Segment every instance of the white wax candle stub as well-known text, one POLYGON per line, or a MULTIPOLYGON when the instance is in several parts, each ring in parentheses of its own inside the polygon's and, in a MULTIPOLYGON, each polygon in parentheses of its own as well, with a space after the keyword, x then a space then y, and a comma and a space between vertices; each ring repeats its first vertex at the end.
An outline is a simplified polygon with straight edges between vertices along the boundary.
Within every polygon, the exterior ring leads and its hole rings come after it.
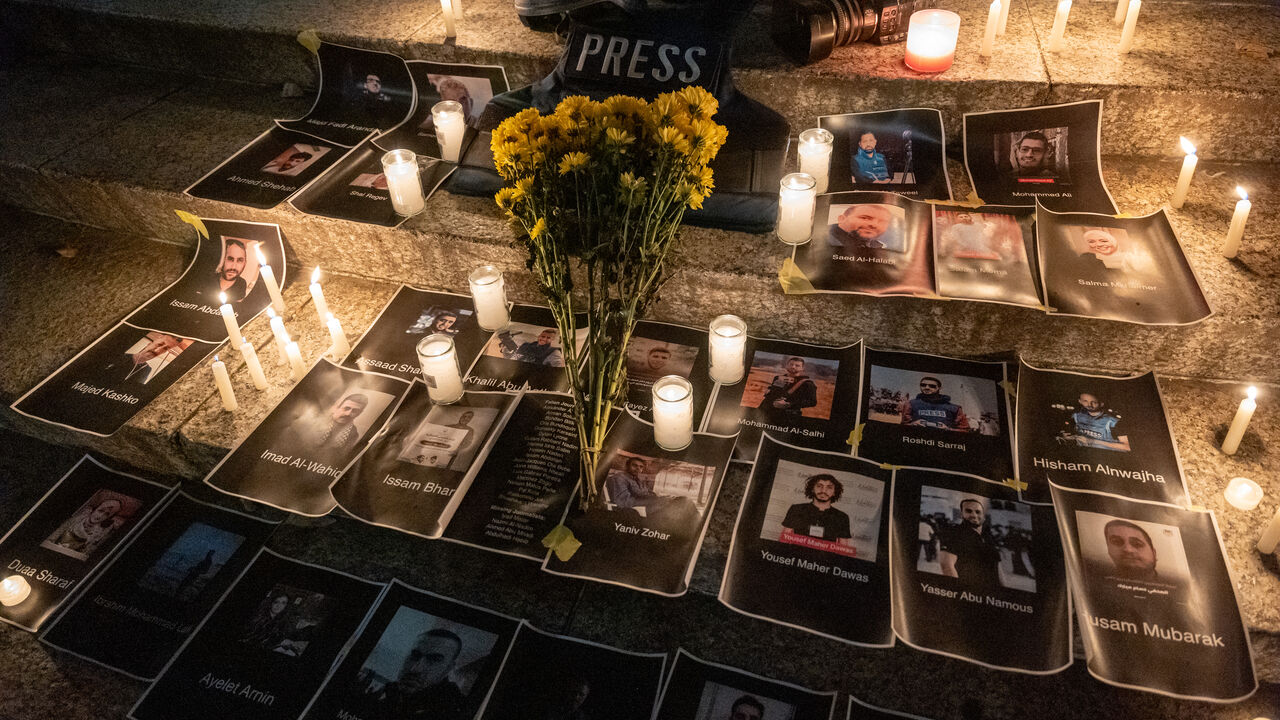
POLYGON ((1128 53, 1133 47, 1137 21, 1141 7, 1141 0, 1130 0, 1118 49, 1120 53, 1128 53))
POLYGON ((320 275, 320 268, 317 266, 312 274, 309 288, 318 318, 323 325, 330 313, 322 288, 319 281, 320 275))
POLYGON ((1003 36, 1006 32, 1009 13, 1012 2, 1012 0, 1008 0, 1002 3, 999 23, 997 31, 997 36, 1003 36))
POLYGON ((252 382, 256 389, 261 390, 266 390, 269 386, 258 357, 254 348, 249 342, 245 341, 240 345, 240 351, 244 360, 252 382))
POLYGON ((1234 258, 1238 253, 1251 207, 1251 203, 1248 199, 1248 195, 1243 187, 1237 186, 1236 191, 1241 199, 1236 204, 1227 234, 1222 247, 1222 254, 1228 258, 1234 258))
POLYGON ((713 381, 730 386, 740 381, 745 376, 745 358, 746 326, 742 319, 732 315, 721 315, 713 320, 709 328, 709 346, 710 364, 709 373, 713 381))
POLYGON ((243 342, 243 338, 240 332, 237 319, 234 311, 228 302, 225 293, 220 293, 219 297, 221 304, 219 309, 227 332, 231 346, 238 346, 243 342))
POLYGON ((456 22, 457 17, 453 9, 452 0, 441 0, 442 14, 445 24, 446 38, 455 38, 457 35, 456 22))
POLYGON ((1196 146, 1184 137, 1179 137, 1180 144, 1185 156, 1170 204, 1175 209, 1183 207, 1188 195, 1190 185, 1198 160, 1196 153, 1196 146))
POLYGON ((815 192, 819 194, 826 192, 828 186, 830 162, 833 148, 834 134, 820 127, 803 131, 800 135, 797 150, 800 168, 800 172, 811 175, 815 179, 816 185, 815 192))
POLYGON ((453 13, 455 20, 461 21, 463 18, 462 0, 450 0, 453 7, 453 13))
POLYGON ((1051 31, 1047 49, 1051 52, 1059 52, 1063 50, 1064 46, 1064 35, 1072 4, 1072 0, 1061 0, 1058 4, 1054 22, 1051 31))
POLYGON ((272 309, 267 310, 278 353, 278 365, 284 365, 288 363, 287 346, 291 339, 283 323, 283 319, 276 315, 272 309))
POLYGON ((505 292, 505 283, 502 273, 496 266, 484 265, 472 271, 468 278, 476 313, 476 321, 483 330, 498 330, 509 324, 509 314, 505 292))
POLYGON ((332 355, 335 361, 339 361, 351 352, 351 348, 343 329, 337 318, 330 314, 327 324, 331 340, 331 347, 332 355))
POLYGON ((682 450, 690 445, 693 437, 692 422, 692 387, 687 379, 676 375, 668 375, 657 380, 652 387, 654 440, 662 448, 669 451, 682 450))
POLYGON ((228 372, 224 363, 216 355, 212 364, 212 370, 223 407, 227 411, 234 411, 238 409, 238 404, 230 381, 228 372))
POLYGON ((983 39, 979 54, 984 57, 991 57, 993 53, 995 40, 999 26, 1002 13, 1002 4, 1001 0, 993 0, 989 8, 988 17, 984 32, 983 39))
POLYGON ((808 173, 791 173, 781 178, 780 185, 777 235, 784 243, 796 245, 808 242, 812 234, 816 199, 816 180, 808 173))
POLYGON ((466 126, 466 120, 462 106, 458 101, 447 100, 436 103, 431 110, 435 135, 441 151, 442 159, 446 161, 455 163, 459 161, 462 141, 466 126))
POLYGON ((26 600, 31 593, 31 587, 26 578, 20 575, 11 575, 0 582, 0 605, 7 607, 15 606, 26 600))
POLYGON ((1120 25, 1124 23, 1129 5, 1129 0, 1117 0, 1116 10, 1113 20, 1114 24, 1120 25))
POLYGON ((416 350, 423 373, 423 380, 427 384, 429 397, 435 404, 447 404, 455 402, 462 398, 464 390, 453 340, 449 335, 436 333, 428 336, 418 343, 416 350))
POLYGON ((1228 484, 1224 491, 1224 495, 1229 504, 1238 509, 1245 510, 1252 510, 1260 503, 1264 495, 1262 488, 1251 479, 1243 477, 1235 477, 1228 484))
POLYGON ((306 368, 296 341, 289 341, 287 345, 287 353, 291 368, 291 377, 295 382, 300 380, 306 375, 306 368))
POLYGON ((285 312, 285 306, 282 294, 271 266, 267 264, 267 260, 262 252, 260 244, 256 244, 255 249, 259 263, 259 272, 267 289, 271 301, 271 305, 275 312, 281 313, 285 312))
POLYGON ((1249 387, 1246 392, 1246 398, 1240 404, 1225 437, 1221 448, 1224 453, 1230 455, 1234 454, 1237 450, 1253 414, 1256 409, 1257 388, 1249 387))
POLYGON ((1280 543, 1280 509, 1279 507, 1265 529, 1257 545, 1258 550, 1264 554, 1272 554, 1280 543))
POLYGON ((385 179, 389 196, 394 212, 403 216, 416 215, 425 208, 425 200, 417 157, 412 151, 404 149, 395 149, 384 154, 381 159, 385 179))

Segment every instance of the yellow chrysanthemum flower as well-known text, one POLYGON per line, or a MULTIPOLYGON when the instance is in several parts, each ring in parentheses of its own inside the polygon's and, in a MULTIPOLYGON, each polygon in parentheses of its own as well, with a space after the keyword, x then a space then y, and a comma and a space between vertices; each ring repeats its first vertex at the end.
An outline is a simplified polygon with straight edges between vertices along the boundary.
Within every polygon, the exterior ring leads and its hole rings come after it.
POLYGON ((570 152, 563 157, 558 166, 559 174, 563 175, 578 171, 586 168, 591 158, 585 152, 570 152))
POLYGON ((513 199, 517 201, 523 199, 529 195, 535 178, 528 176, 517 180, 512 188, 514 192, 513 199))
POLYGON ((624 130, 614 127, 609 127, 606 132, 606 139, 608 143, 620 147, 624 147, 634 143, 635 137, 630 133, 624 130))
POLYGON ((658 132, 658 138, 661 144, 674 148, 676 152, 687 155, 690 149, 690 145, 684 134, 674 127, 661 127, 658 132))
POLYGON ((536 240, 544 234, 546 230, 546 222, 544 218, 538 218, 533 227, 529 231, 529 236, 531 240, 536 240))
POLYGON ((696 86, 688 86, 676 92, 676 94, 682 110, 695 120, 708 119, 718 111, 718 101, 708 92, 703 88, 696 86))
POLYGON ((515 193, 515 189, 510 187, 506 187, 497 192, 495 196, 495 201, 502 210, 509 214, 513 212, 516 200, 515 193))

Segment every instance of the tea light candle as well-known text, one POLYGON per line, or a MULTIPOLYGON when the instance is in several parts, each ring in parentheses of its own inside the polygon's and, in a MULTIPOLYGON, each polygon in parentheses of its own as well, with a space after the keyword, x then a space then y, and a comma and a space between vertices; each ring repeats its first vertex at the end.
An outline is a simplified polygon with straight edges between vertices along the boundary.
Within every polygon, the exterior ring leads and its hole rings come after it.
POLYGON ((271 300, 271 305, 274 310, 279 313, 285 312, 285 306, 281 291, 276 279, 272 267, 268 265, 265 257, 261 250, 260 245, 255 245, 255 249, 259 263, 259 273, 267 289, 268 294, 271 300))
POLYGON ((665 450, 672 451, 681 450, 689 446, 692 441, 692 384, 686 379, 677 375, 667 375, 657 380, 652 386, 652 394, 654 438, 657 444, 665 450))
POLYGON ((1060 0, 1052 27, 1048 43, 1047 50, 1051 52, 1060 52, 1064 46, 1064 39, 1065 31, 1072 4, 1072 0, 1060 0))
POLYGON ((300 380, 306 375, 306 367, 303 361, 297 342, 290 340, 286 346, 286 351, 291 368, 291 377, 295 382, 300 380))
POLYGON ((918 11, 911 13, 905 52, 905 62, 908 67, 921 73, 935 73, 947 70, 953 63, 961 17, 954 12, 936 9, 918 11))
POLYGON ((816 193, 820 194, 826 192, 828 186, 829 168, 833 147, 834 137, 832 133, 824 129, 814 127, 799 134, 798 153, 800 172, 810 175, 816 180, 816 193))
POLYGON ((332 356, 335 361, 339 361, 351 352, 351 348, 341 325, 337 318, 329 313, 327 324, 331 339, 331 350, 332 356))
POLYGON ((1242 239, 1245 227, 1251 208, 1251 203, 1244 188, 1237 186, 1236 191, 1242 200, 1237 202, 1222 249, 1223 255, 1228 258, 1233 258, 1237 255, 1242 239))
POLYGON ((226 293, 220 293, 219 296, 221 305, 220 311, 231 345, 237 346, 243 343, 243 338, 240 332, 235 313, 231 306, 227 301, 226 293))
POLYGON ((416 350, 423 373, 423 378, 428 386, 428 395, 435 404, 448 404, 458 401, 463 396, 463 387, 454 342, 451 336, 437 333, 428 336, 418 343, 416 350))
POLYGON ((31 587, 27 580, 21 575, 11 575, 0 582, 0 605, 7 607, 12 607, 26 600, 31 592, 31 587))
POLYGON ((322 289, 319 281, 320 273, 318 265, 313 272, 309 288, 316 312, 321 324, 325 323, 330 312, 322 289))
POLYGON ((286 347, 291 339, 283 323, 283 319, 276 314, 273 309, 268 308, 267 312, 278 352, 278 365, 284 365, 288 363, 288 357, 286 347))
POLYGON ((477 268, 469 274, 468 280, 476 311, 476 320, 480 327, 486 330, 497 330, 506 326, 509 322, 509 315, 505 291, 505 282, 501 271, 493 265, 485 265, 477 268))
POLYGON ((1180 136, 1179 141, 1185 157, 1170 204, 1174 208, 1182 208, 1186 200, 1190 185, 1198 160, 1196 153, 1196 146, 1186 138, 1180 136))
POLYGON ((425 199, 420 176, 420 171, 415 153, 405 149, 396 149, 382 155, 381 161, 389 195, 394 212, 403 216, 413 216, 425 209, 425 199))
POLYGON ((1012 4, 1012 0, 1008 0, 1002 3, 999 24, 997 30, 997 36, 1003 36, 1006 32, 1010 7, 1012 4))
POLYGON ((1125 18, 1121 37, 1118 49, 1120 53, 1128 53, 1132 49, 1139 12, 1141 8, 1141 0, 1130 0, 1125 18))
POLYGON ((1002 5, 1001 0, 993 0, 990 6, 982 43, 979 54, 984 57, 990 57, 993 53, 995 39, 999 26, 1002 13, 1002 5))
POLYGON ((240 345, 239 349, 244 360, 254 386, 259 390, 266 390, 269 386, 259 359, 253 346, 247 340, 240 345))
POLYGON ((1257 545, 1257 549, 1264 554, 1270 554, 1275 552, 1278 543, 1280 543, 1280 507, 1276 512, 1265 529, 1257 545))
POLYGON ((463 136, 466 124, 462 106, 459 102, 450 100, 436 103, 431 110, 435 134, 440 148, 443 160, 455 163, 459 161, 463 136))
POLYGON ((746 327, 745 322, 739 317, 727 314, 716 317, 710 324, 709 331, 710 378, 719 383, 729 385, 735 384, 741 380, 745 373, 745 355, 746 327))
POLYGON ((457 34, 456 25, 456 18, 452 0, 441 0, 442 14, 445 24, 446 38, 456 38, 457 34))
POLYGON ((779 212, 777 235, 784 243, 796 245, 808 242, 811 236, 814 218, 816 193, 816 180, 808 173, 792 173, 784 176, 780 181, 779 212))
POLYGON ((1256 409, 1257 388, 1249 387, 1246 391, 1246 398, 1240 404, 1226 435, 1221 448, 1225 454, 1231 455, 1237 452, 1239 445, 1253 414, 1256 409))
POLYGON ((1236 508, 1243 510, 1253 510, 1260 502, 1264 493, 1260 486, 1249 478, 1241 477, 1234 477, 1228 484, 1224 491, 1224 495, 1229 504, 1236 508))
POLYGON ((211 366, 215 381, 220 397, 222 405, 226 411, 233 411, 237 410, 238 406, 225 364, 215 354, 215 358, 211 366))

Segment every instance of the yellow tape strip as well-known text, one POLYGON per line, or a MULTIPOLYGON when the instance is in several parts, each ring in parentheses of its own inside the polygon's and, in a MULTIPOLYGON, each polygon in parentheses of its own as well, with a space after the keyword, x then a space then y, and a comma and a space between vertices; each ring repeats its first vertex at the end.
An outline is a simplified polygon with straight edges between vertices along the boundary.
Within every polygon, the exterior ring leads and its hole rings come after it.
POLYGON ((1015 490, 1021 491, 1028 489, 1028 484, 1024 482, 1011 478, 1007 478, 1001 483, 1015 490))
POLYGON ((175 210, 175 213, 180 220, 194 227, 201 237, 205 239, 209 238, 208 232, 200 217, 190 213, 180 210, 175 210))
POLYGON ((297 36, 297 41, 313 53, 317 55, 321 42, 314 29, 308 29, 300 32, 297 36))
POLYGON ((865 423, 858 423, 851 432, 846 443, 853 447, 855 452, 861 441, 866 426, 865 423))
POLYGON ((1011 382, 1007 380, 1002 380, 999 384, 1010 396, 1016 400, 1016 386, 1011 382))
POLYGON ((778 277, 785 294, 811 294, 817 292, 803 271, 798 268, 791 258, 785 258, 779 271, 778 277))
POLYGON ((576 538, 571 530, 563 525, 558 525, 541 541, 543 545, 552 551, 561 562, 568 562, 582 545, 576 538))
POLYGON ((878 466, 882 469, 890 470, 894 470, 902 468, 903 466, 886 463, 882 463, 878 466))

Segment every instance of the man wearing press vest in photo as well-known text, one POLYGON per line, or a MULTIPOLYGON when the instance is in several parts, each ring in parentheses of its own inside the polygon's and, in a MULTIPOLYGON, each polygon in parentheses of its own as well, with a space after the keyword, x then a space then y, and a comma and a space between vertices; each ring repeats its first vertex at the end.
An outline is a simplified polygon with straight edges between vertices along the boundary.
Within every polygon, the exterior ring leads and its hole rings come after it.
POLYGON ((883 154, 876 151, 877 141, 875 135, 870 132, 863 132, 859 137, 857 148, 853 153, 852 171, 854 184, 885 184, 892 182, 892 176, 887 167, 887 163, 883 154))
POLYGON ((1131 450, 1129 439, 1121 419, 1105 405, 1097 395, 1085 392, 1080 394, 1078 400, 1079 410, 1074 412, 1058 438, 1060 443, 1073 444, 1084 447, 1126 452, 1131 450))
POLYGON ((774 376, 759 406, 764 411, 768 424, 789 426, 801 417, 802 409, 817 405, 817 385, 804 373, 805 363, 803 358, 792 356, 786 361, 785 374, 774 376))
POLYGON ((942 381, 932 376, 923 376, 920 381, 920 391, 914 398, 904 401, 900 407, 902 425, 961 431, 970 431, 969 421, 962 407, 952 402, 950 396, 941 393, 942 381))
POLYGON ((793 504, 787 511, 781 524, 785 530, 795 534, 848 545, 851 539, 849 515, 832 506, 843 496, 843 485, 833 475, 822 473, 810 476, 805 482, 804 493, 809 502, 793 504))
POLYGON ((1001 587, 999 568, 1001 555, 986 521, 986 502, 977 498, 966 498, 959 503, 961 522, 940 532, 939 564, 943 575, 957 578, 961 583, 978 591, 986 592, 1001 587))

